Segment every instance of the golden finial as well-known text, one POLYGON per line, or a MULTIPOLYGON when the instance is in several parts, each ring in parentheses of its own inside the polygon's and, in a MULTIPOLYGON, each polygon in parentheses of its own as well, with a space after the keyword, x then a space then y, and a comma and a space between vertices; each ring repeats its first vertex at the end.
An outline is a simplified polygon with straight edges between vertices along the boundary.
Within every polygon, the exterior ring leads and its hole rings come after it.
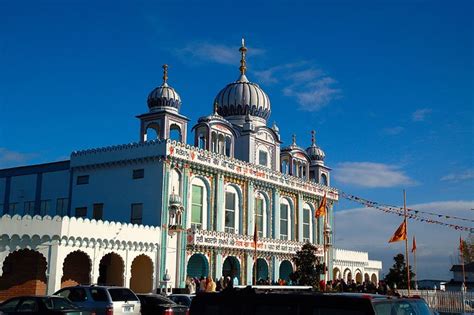
POLYGON ((162 66, 163 70, 163 83, 167 83, 168 77, 168 66, 169 65, 165 64, 162 66))
POLYGON ((311 132, 312 136, 311 140, 312 142, 313 147, 315 144, 315 132, 313 129, 311 132))
POLYGON ((239 50, 241 53, 241 58, 240 65, 241 63, 239 70, 240 68, 241 75, 244 75, 246 71, 247 67, 246 66, 246 62, 245 58, 247 50, 247 49, 245 46, 245 40, 243 37, 241 43, 242 45, 239 50))

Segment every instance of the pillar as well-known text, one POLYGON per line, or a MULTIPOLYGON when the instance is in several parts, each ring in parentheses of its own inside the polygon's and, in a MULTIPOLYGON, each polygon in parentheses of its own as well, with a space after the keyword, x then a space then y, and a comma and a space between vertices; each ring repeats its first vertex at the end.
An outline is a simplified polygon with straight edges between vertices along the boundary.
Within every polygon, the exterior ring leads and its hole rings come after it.
POLYGON ((225 223, 224 219, 225 211, 224 206, 223 208, 224 202, 224 179, 222 174, 218 174, 216 177, 216 196, 215 200, 216 222, 216 230, 222 232, 224 231, 225 223))
POLYGON ((62 259, 60 262, 59 249, 59 245, 57 241, 53 241, 48 247, 47 262, 47 294, 50 295, 59 290, 61 285, 62 267, 62 259))
POLYGON ((254 260, 252 255, 248 254, 247 253, 246 262, 246 280, 246 285, 252 285, 253 283, 253 270, 254 260))
POLYGON ((222 276, 223 262, 223 257, 221 253, 222 252, 217 252, 215 258, 215 277, 218 281, 222 276))

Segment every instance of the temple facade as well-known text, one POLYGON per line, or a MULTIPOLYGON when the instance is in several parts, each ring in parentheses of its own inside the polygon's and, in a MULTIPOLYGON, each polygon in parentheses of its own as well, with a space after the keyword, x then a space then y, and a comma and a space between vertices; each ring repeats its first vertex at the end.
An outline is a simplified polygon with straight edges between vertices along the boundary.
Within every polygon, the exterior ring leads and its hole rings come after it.
POLYGON ((180 96, 168 82, 168 68, 165 64, 162 84, 151 91, 147 99, 148 111, 140 116, 139 140, 135 143, 72 152, 70 160, 59 162, 0 170, 0 209, 4 209, 1 221, 0 261, 4 266, 0 279, 0 295, 9 296, 14 288, 51 292, 71 283, 100 283, 129 286, 137 292, 146 292, 156 289, 165 277, 173 287, 184 287, 186 276, 198 277, 210 275, 215 278, 231 276, 240 284, 251 284, 254 279, 287 280, 294 267, 291 258, 306 241, 318 246, 317 256, 328 265, 327 279, 342 277, 378 281, 382 263, 368 260, 368 254, 335 249, 333 245, 334 205, 338 200, 338 190, 331 186, 330 169, 325 163, 325 152, 317 145, 314 131, 306 148, 299 146, 294 136, 291 145, 283 146, 277 125, 267 126, 271 111, 270 98, 258 85, 247 80, 246 49, 243 40, 238 78, 218 92, 209 115, 201 117, 189 131, 189 119, 180 112, 182 103, 180 96), (25 272, 20 267, 22 261, 36 261, 39 268, 19 282, 16 274, 25 272), (316 212, 325 197, 327 214, 317 218, 316 212), (82 261, 84 268, 76 271, 73 267, 82 261), (257 250, 253 244, 257 237, 257 250))

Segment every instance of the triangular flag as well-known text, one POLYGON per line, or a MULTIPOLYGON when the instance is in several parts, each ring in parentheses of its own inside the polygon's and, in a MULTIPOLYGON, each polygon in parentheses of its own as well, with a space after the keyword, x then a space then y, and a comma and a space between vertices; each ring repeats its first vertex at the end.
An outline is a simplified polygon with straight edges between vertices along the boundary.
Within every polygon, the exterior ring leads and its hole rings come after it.
POLYGON ((413 242, 411 252, 413 252, 411 253, 416 252, 417 246, 416 248, 416 243, 415 236, 413 236, 413 242))
POLYGON ((327 203, 326 192, 316 212, 315 211, 315 216, 316 218, 327 215, 326 214, 326 207, 327 203))
POLYGON ((407 239, 406 228, 406 223, 404 220, 402 223, 395 232, 391 238, 390 237, 389 243, 394 242, 405 240, 407 239))

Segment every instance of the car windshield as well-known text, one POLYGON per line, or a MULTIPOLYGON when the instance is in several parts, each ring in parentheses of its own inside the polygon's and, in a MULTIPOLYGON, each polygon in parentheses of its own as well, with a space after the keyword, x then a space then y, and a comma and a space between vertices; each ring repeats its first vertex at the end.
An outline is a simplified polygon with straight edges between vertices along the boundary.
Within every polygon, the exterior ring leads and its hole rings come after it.
POLYGON ((422 300, 393 300, 389 301, 378 302, 374 303, 374 307, 377 315, 430 315, 432 314, 429 308, 426 303, 422 300))
POLYGON ((44 298, 43 301, 46 307, 51 310, 56 310, 73 309, 77 309, 77 306, 76 306, 67 299, 65 298, 44 298))
POLYGON ((108 289, 110 295, 112 299, 112 301, 138 301, 138 299, 132 291, 128 289, 124 288, 112 288, 108 289))

